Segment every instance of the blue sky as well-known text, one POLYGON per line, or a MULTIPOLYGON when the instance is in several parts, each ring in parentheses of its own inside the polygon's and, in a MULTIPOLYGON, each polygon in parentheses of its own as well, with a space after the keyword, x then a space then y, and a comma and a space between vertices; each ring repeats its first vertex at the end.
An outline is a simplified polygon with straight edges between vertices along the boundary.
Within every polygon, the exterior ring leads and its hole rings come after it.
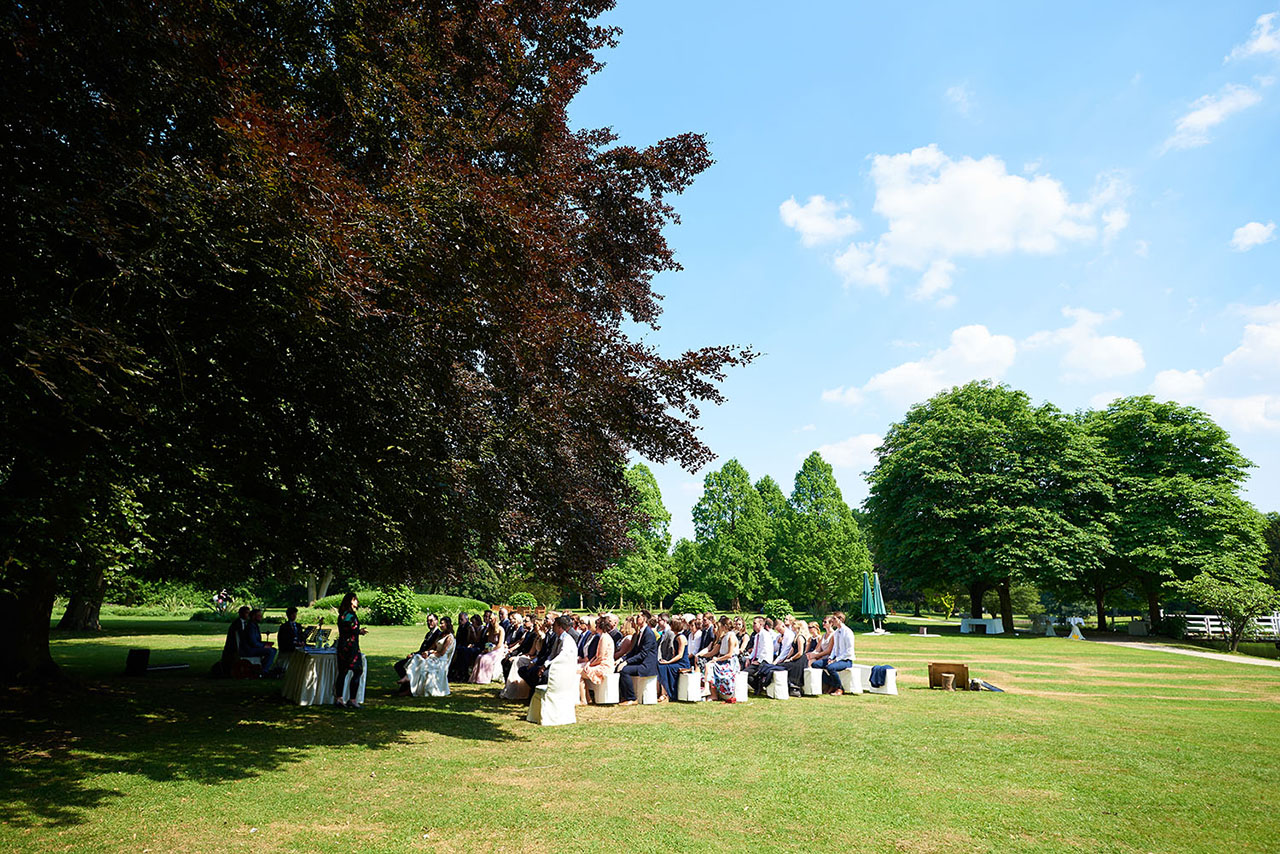
MULTIPOLYGON (((1117 395, 1150 393, 1207 409, 1256 465, 1245 494, 1262 510, 1280 510, 1280 90, 1280 5, 1263 3, 932 4, 684 2, 624 0, 603 21, 623 28, 619 45, 571 107, 575 126, 612 126, 626 143, 642 145, 685 130, 707 133, 716 162, 676 204, 684 223, 667 231, 684 271, 657 278, 665 308, 661 330, 645 337, 667 355, 714 342, 751 345, 764 355, 726 381, 727 404, 703 410, 702 436, 723 461, 737 457, 754 478, 771 474, 788 493, 803 457, 816 448, 832 463, 847 502, 861 502, 878 437, 916 401, 971 378, 995 378, 1067 410, 1104 406, 1117 395)), ((655 466, 675 536, 692 536, 691 510, 705 473, 655 466)))

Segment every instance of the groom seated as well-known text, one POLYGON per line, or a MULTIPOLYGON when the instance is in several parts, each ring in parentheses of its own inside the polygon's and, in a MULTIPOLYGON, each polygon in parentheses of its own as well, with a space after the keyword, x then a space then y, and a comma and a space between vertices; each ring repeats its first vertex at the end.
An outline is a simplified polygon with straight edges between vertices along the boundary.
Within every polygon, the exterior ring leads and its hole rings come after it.
POLYGON ((626 656, 618 660, 617 669, 621 676, 619 683, 619 695, 623 705, 636 704, 635 688, 631 677, 656 677, 658 672, 658 644, 656 635, 651 627, 654 621, 652 614, 642 610, 636 619, 636 631, 633 642, 626 656))

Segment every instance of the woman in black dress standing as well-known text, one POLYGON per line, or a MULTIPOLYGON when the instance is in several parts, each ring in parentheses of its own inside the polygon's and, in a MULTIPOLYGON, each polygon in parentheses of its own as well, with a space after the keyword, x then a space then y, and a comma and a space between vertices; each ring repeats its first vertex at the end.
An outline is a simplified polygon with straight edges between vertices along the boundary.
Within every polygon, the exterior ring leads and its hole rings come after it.
POLYGON ((360 705, 355 698, 356 691, 352 691, 352 698, 349 703, 342 700, 345 677, 350 674, 354 684, 358 685, 362 672, 362 662, 358 638, 368 631, 361 627, 356 612, 359 604, 357 595, 352 591, 344 596, 339 608, 338 625, 339 636, 336 649, 335 705, 359 709, 360 705))

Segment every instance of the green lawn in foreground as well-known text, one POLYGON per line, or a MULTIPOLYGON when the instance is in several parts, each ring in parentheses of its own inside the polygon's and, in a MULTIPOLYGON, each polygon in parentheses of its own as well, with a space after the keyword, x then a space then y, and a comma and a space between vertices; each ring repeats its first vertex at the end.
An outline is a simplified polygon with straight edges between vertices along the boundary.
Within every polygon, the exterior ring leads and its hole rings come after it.
POLYGON ((278 681, 211 681, 200 675, 218 654, 224 626, 156 619, 109 620, 106 634, 56 639, 55 655, 84 687, 47 692, 8 691, 0 715, 0 851, 349 851, 558 851, 614 845, 633 850, 1090 851, 1101 852, 1274 851, 1280 832, 1280 670, 1056 638, 858 636, 859 660, 898 665, 901 696, 823 697, 729 707, 713 704, 581 709, 576 727, 539 728, 523 722, 523 707, 496 701, 496 687, 461 686, 450 699, 391 698, 391 660, 418 643, 420 628, 373 628, 363 643, 372 663, 368 705, 361 713, 280 703, 278 681), (966 661, 974 674, 1009 690, 1005 693, 944 693, 925 689, 926 661, 966 661), (189 661, 192 673, 132 680, 117 676, 130 646, 150 646, 154 662, 189 661))

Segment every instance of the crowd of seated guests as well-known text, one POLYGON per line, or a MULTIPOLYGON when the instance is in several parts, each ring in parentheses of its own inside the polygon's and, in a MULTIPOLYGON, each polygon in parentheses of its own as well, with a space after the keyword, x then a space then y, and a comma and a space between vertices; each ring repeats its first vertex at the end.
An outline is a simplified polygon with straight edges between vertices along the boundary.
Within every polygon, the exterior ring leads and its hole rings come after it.
MULTIPOLYGON (((561 654, 566 643, 573 646, 578 664, 579 702, 590 703, 592 691, 612 673, 619 673, 618 692, 623 705, 636 703, 632 677, 657 676, 660 703, 676 698, 680 673, 696 672, 711 698, 734 703, 737 673, 745 670, 750 688, 760 695, 779 671, 785 671, 790 694, 800 696, 806 668, 821 669, 826 693, 843 694, 838 672, 853 666, 854 638, 841 611, 827 616, 821 625, 787 616, 779 619, 756 617, 749 628, 741 617, 639 612, 620 620, 616 614, 583 615, 550 611, 543 617, 500 610, 471 615, 459 613, 456 639, 448 617, 438 622, 434 615, 428 619, 428 631, 417 653, 443 669, 452 651, 449 681, 487 684, 498 679, 506 682, 503 697, 528 696, 532 688, 547 681, 548 663, 561 654)), ((407 691, 407 656, 394 666, 407 691)))

